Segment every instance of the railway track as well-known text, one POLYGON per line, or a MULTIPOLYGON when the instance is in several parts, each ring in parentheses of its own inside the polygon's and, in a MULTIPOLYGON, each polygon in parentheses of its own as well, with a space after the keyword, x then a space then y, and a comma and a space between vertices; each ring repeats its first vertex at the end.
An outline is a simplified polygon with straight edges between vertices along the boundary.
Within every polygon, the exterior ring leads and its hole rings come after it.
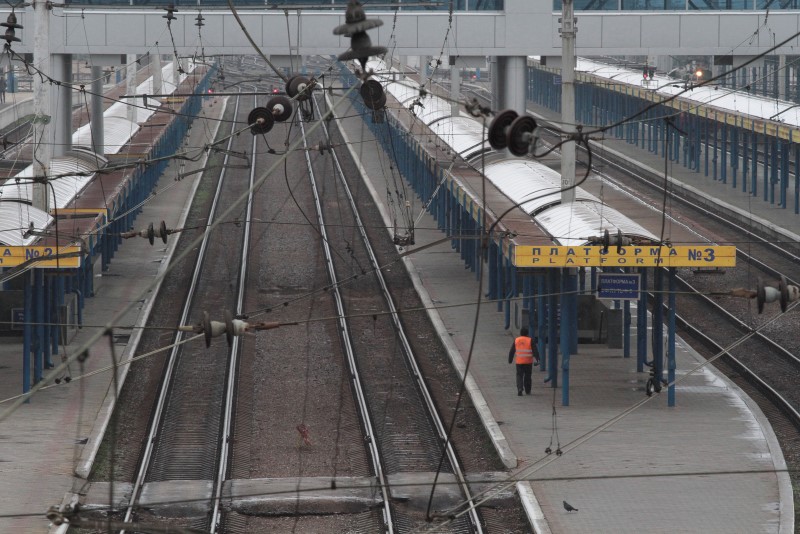
MULTIPOLYGON (((340 315, 342 340, 346 350, 367 440, 370 444, 373 466, 379 481, 387 479, 386 473, 399 477, 415 472, 427 478, 437 469, 442 447, 446 440, 446 429, 424 380, 403 324, 400 320, 391 294, 365 230, 356 202, 334 148, 328 160, 320 158, 314 162, 306 151, 306 161, 315 193, 318 220, 323 237, 330 280, 340 315), (372 352, 364 343, 352 343, 353 332, 361 331, 379 328, 381 335, 373 337, 372 352), (338 217, 339 227, 331 235, 324 230, 332 212, 338 217), (340 278, 360 277, 354 282, 340 287, 340 278), (376 371, 382 367, 392 374, 379 380, 376 371), (365 384, 360 377, 361 368, 373 378, 365 384), (347 255, 330 253, 332 247, 347 251, 347 255), (325 185, 317 184, 317 175, 325 175, 325 185), (347 227, 354 229, 348 237, 343 230, 347 227), (356 315, 345 322, 344 318, 347 313, 356 315), (317 193, 324 187, 327 194, 317 193), (382 416, 382 420, 374 421, 375 416, 382 416)), ((384 516, 387 531, 406 530, 427 525, 424 511, 393 505, 391 491, 382 481, 384 516)), ((446 449, 447 460, 445 467, 460 489, 459 498, 470 500, 470 491, 452 444, 448 443, 446 449)), ((450 532, 482 532, 481 520, 474 509, 469 517, 449 527, 450 532)), ((332 144, 327 129, 321 143, 332 144)))
MULTIPOLYGON (((201 180, 182 237, 211 223, 215 214, 250 189, 260 169, 272 169, 246 205, 212 231, 193 259, 171 270, 147 324, 158 327, 144 332, 140 352, 150 351, 181 339, 159 328, 165 325, 196 323, 206 310, 217 321, 225 309, 247 321, 272 320, 293 325, 238 338, 231 349, 220 339, 206 349, 201 339, 184 344, 169 357, 146 359, 133 364, 113 417, 126 432, 107 437, 91 478, 93 484, 114 481, 125 493, 112 517, 145 525, 172 526, 227 533, 271 531, 402 532, 425 528, 428 498, 442 450, 443 424, 424 407, 436 404, 449 420, 459 383, 427 318, 417 314, 399 319, 390 306, 419 308, 419 298, 402 269, 390 269, 381 284, 372 269, 396 257, 396 249, 386 234, 371 254, 361 242, 380 217, 371 200, 365 202, 360 178, 353 178, 353 162, 319 152, 319 145, 335 145, 316 123, 306 149, 289 150, 300 138, 300 122, 277 123, 267 135, 232 135, 248 115, 250 101, 241 100, 234 113, 225 113, 231 136, 227 147, 211 154, 208 166, 226 169, 219 176, 201 180), (412 349, 425 355, 418 363, 405 359, 412 349), (361 397, 354 393, 354 375, 362 381, 361 397), (322 209, 324 222, 312 215, 317 203, 322 209), (347 283, 331 283, 329 271, 347 283), (274 165, 283 154, 287 157, 282 169, 274 165), (245 153, 252 166, 240 170, 245 153), (349 337, 340 322, 346 316, 349 337), (149 415, 151 405, 163 415, 149 415), (397 332, 411 327, 413 336, 397 332), (372 466, 380 461, 382 476, 372 466)), ((477 477, 503 469, 469 402, 462 402, 433 505, 434 526, 437 511, 469 499, 466 470, 477 477)), ((491 507, 447 527, 451 532, 524 531, 524 515, 516 499, 508 494, 492 502, 491 507)), ((176 250, 185 249, 193 239, 180 238, 176 250)))
MULTIPOLYGON (((238 342, 230 347, 217 343, 207 349, 200 343, 180 344, 188 335, 178 331, 174 339, 175 344, 168 357, 159 395, 152 414, 150 426, 124 518, 125 523, 144 515, 136 510, 142 503, 144 483, 179 481, 180 489, 173 493, 173 499, 184 500, 199 498, 212 504, 212 511, 202 520, 193 522, 193 527, 214 533, 219 522, 219 500, 225 476, 232 411, 232 397, 235 384, 238 342)), ((222 232, 205 232, 185 298, 179 324, 188 324, 211 305, 231 306, 231 299, 228 284, 220 284, 216 276, 219 272, 237 272, 237 310, 241 305, 244 276, 246 272, 248 249, 243 245, 240 256, 232 260, 217 253, 233 241, 246 242, 249 224, 243 229, 227 225, 222 232)), ((225 179, 235 136, 229 139, 208 220, 213 222, 219 208, 242 194, 250 186, 225 179)), ((252 179, 255 160, 251 159, 250 175, 252 179)), ((238 112, 241 98, 237 98, 234 114, 238 112)), ((248 201, 248 212, 252 202, 252 194, 248 201)), ((162 495, 155 498, 169 500, 162 495)))

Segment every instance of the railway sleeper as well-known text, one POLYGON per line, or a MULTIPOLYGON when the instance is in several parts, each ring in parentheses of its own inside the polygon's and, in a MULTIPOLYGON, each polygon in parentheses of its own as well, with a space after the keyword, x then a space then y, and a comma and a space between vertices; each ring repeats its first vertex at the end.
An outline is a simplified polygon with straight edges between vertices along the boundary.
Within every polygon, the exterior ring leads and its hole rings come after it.
MULTIPOLYGON (((364 512, 381 505, 380 494, 375 488, 376 480, 372 477, 339 477, 334 480, 329 477, 288 477, 282 478, 237 479, 226 481, 223 487, 222 507, 227 511, 248 515, 268 516, 303 515, 321 515, 364 512)), ((211 509, 213 485, 210 480, 174 480, 145 483, 137 509, 162 517, 183 518, 205 516, 211 509)), ((391 498, 394 505, 410 512, 426 512, 434 472, 404 472, 388 476, 391 498)), ((464 500, 453 474, 439 474, 439 481, 433 503, 433 510, 448 509, 458 505, 464 500)), ((97 482, 91 484, 81 499, 80 510, 87 514, 107 514, 109 502, 109 482, 97 482)), ((506 479, 508 475, 499 471, 467 475, 471 488, 475 491, 482 491, 506 479)), ((128 506, 132 485, 128 483, 114 483, 113 508, 120 510, 128 506)), ((515 499, 513 484, 510 489, 499 492, 484 503, 485 506, 497 506, 500 502, 515 499)))

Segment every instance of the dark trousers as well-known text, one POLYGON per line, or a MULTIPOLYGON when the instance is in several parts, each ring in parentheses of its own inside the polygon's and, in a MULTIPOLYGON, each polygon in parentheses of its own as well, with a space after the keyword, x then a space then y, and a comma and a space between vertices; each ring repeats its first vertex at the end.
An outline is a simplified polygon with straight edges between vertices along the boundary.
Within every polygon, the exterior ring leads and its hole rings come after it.
POLYGON ((532 370, 533 364, 516 364, 516 383, 518 392, 523 391, 523 386, 526 393, 530 393, 532 386, 532 370))

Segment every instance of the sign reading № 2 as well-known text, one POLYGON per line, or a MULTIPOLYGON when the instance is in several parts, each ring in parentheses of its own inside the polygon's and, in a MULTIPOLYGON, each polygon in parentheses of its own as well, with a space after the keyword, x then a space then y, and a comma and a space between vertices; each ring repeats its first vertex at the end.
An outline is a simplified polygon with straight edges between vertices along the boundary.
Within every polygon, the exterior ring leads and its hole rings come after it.
POLYGON ((81 246, 66 246, 60 247, 32 246, 28 247, 20 246, 11 246, 9 247, 0 247, 0 267, 10 267, 17 266, 29 260, 37 260, 32 263, 31 267, 36 268, 76 268, 80 266, 80 260, 81 246), (57 254, 60 256, 70 254, 70 256, 49 259, 45 259, 57 254))
POLYGON ((604 254, 602 246, 518 246, 514 248, 513 264, 517 267, 654 267, 734 267, 736 262, 736 246, 705 246, 623 246, 618 254, 616 246, 609 247, 604 254))

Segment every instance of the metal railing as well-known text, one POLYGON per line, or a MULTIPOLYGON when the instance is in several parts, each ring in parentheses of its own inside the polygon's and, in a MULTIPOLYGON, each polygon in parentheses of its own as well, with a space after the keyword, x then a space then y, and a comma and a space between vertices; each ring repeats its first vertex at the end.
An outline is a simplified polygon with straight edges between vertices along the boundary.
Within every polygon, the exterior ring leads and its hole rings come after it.
MULTIPOLYGON (((574 10, 579 11, 688 11, 702 10, 735 11, 770 10, 800 10, 800 0, 574 0, 574 10)), ((553 11, 562 11, 562 0, 553 0, 553 11)))
MULTIPOLYGON (((348 0, 236 0, 236 7, 259 7, 281 9, 308 9, 323 10, 329 8, 344 9, 348 0)), ((450 0, 379 0, 366 3, 365 8, 372 10, 392 11, 397 10, 446 11, 450 10, 450 0)), ((67 0, 65 5, 74 6, 84 6, 105 7, 109 6, 126 7, 140 7, 158 9, 164 6, 164 2, 156 0, 67 0)), ((504 7, 504 0, 453 0, 453 9, 457 11, 502 11, 504 7)), ((173 4, 177 7, 212 9, 228 9, 227 0, 174 0, 173 4)))

